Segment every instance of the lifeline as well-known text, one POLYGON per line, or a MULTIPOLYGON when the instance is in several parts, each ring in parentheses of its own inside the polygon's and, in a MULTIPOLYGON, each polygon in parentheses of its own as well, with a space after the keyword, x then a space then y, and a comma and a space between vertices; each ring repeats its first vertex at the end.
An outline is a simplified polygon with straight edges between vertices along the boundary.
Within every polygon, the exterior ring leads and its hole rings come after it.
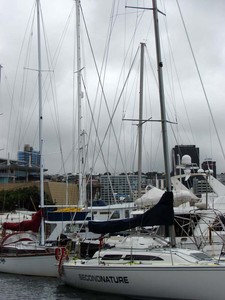
POLYGON ((89 281, 101 282, 110 283, 119 283, 128 284, 129 282, 128 277, 124 277, 118 276, 119 277, 109 276, 100 276, 96 275, 96 276, 93 275, 79 274, 79 278, 80 280, 89 281))

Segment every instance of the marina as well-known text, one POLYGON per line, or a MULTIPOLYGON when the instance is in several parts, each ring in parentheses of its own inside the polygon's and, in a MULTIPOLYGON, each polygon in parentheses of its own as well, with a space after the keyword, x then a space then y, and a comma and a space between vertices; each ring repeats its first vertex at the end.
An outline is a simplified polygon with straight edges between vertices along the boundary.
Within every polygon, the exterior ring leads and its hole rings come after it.
POLYGON ((0 273, 0 287, 1 291, 0 295, 0 299, 9 300, 22 300, 26 299, 39 300, 72 300, 106 300, 104 299, 113 300, 125 300, 125 297, 121 297, 95 293, 88 292, 74 289, 64 285, 58 279, 54 278, 33 277, 29 276, 17 276, 9 274, 4 274, 0 273))
MULTIPOLYGON (((28 59, 23 66, 27 87, 32 75, 35 79, 32 103, 32 121, 36 124, 29 133, 22 125, 32 128, 25 122, 24 111, 18 118, 20 132, 15 132, 18 142, 18 161, 12 163, 19 166, 12 168, 9 152, 2 166, 2 184, 19 181, 38 181, 38 205, 28 219, 18 220, 10 218, 9 210, 5 209, 3 200, 2 210, 5 215, 1 223, 0 258, 0 299, 39 299, 58 300, 63 299, 90 300, 161 299, 180 300, 224 300, 225 290, 225 185, 216 179, 216 162, 209 157, 201 165, 198 145, 189 145, 193 150, 192 154, 180 151, 182 147, 181 127, 186 128, 188 124, 182 124, 181 102, 176 85, 181 89, 179 78, 172 82, 176 68, 187 61, 182 50, 182 60, 174 60, 167 29, 167 23, 173 15, 172 6, 157 0, 147 1, 141 6, 129 0, 123 8, 119 0, 112 1, 112 10, 110 14, 104 52, 99 30, 94 31, 91 39, 89 20, 96 18, 97 10, 86 19, 85 9, 90 8, 88 1, 75 0, 57 47, 56 38, 47 43, 41 0, 35 0, 28 37, 37 38, 33 47, 27 46, 34 53, 36 67, 34 72, 32 60, 28 59), (52 144, 55 152, 59 142, 60 159, 55 160, 58 170, 55 180, 63 173, 61 185, 66 189, 60 200, 46 194, 45 181, 55 179, 47 175, 48 139, 52 144), (64 39, 70 31, 68 26, 74 16, 73 31, 74 45, 62 46, 64 39), (68 180, 71 174, 71 185, 76 186, 76 193, 69 197, 68 180), (52 141, 52 134, 47 134, 51 121, 55 130, 57 142, 52 141), (63 108, 71 112, 71 120, 65 123, 63 108), (154 159, 162 171, 159 185, 154 159), (117 178, 121 175, 129 188, 127 192, 117 178), (68 93, 58 94, 65 79, 68 93), (54 59, 50 60, 50 47, 55 49, 54 59), (70 67, 70 72, 62 67, 66 61, 70 67), (66 127, 67 134, 61 135, 61 126, 66 127), (136 122, 135 131, 131 123, 123 121, 136 122), (20 151, 22 143, 29 146, 20 151), (47 104, 53 103, 54 111, 47 104), (169 86, 177 93, 169 92, 169 86), (69 205, 72 198, 75 205, 69 205), (54 85, 53 80, 61 79, 54 85), (63 121, 59 117, 62 112, 63 121), (132 175, 137 176, 130 181, 132 175), (169 59, 174 65, 168 64, 169 59), (118 1, 118 11, 115 5, 118 1), (119 76, 114 71, 121 72, 119 76)), ((215 133, 211 141, 217 136, 221 146, 214 118, 199 74, 215 133)), ((15 204, 17 196, 15 192, 9 201, 19 208, 23 198, 15 204)), ((179 38, 175 38, 174 49, 180 49, 182 43, 179 38)), ((21 94, 22 103, 29 99, 27 91, 21 94)), ((190 99, 197 103, 194 87, 190 99)), ((177 0, 177 8, 183 21, 182 14, 177 0)), ((207 142, 212 133, 207 131, 207 142)), ((188 90, 195 85, 189 82, 188 90)), ((201 147, 206 158, 207 151, 201 147)), ((31 194, 28 200, 34 203, 31 194)), ((48 26, 52 26, 50 17, 48 26)), ((197 61, 193 56, 197 70, 197 61)), ((190 115, 192 107, 188 105, 190 115)), ((188 135, 184 141, 189 142, 188 135)))

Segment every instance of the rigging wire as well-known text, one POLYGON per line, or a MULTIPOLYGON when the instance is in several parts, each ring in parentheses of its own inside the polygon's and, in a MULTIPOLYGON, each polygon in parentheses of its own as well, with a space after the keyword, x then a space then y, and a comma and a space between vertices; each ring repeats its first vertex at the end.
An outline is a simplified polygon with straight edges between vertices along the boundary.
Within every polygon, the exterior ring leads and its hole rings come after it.
MULTIPOLYGON (((195 139, 192 128, 190 119, 188 113, 187 104, 186 106, 184 95, 182 91, 181 84, 178 73, 174 57, 173 52, 173 51, 169 35, 167 20, 167 18, 165 18, 165 26, 168 44, 168 46, 170 54, 170 58, 171 60, 170 65, 172 65, 173 63, 174 70, 178 84, 179 89, 184 108, 188 123, 194 143, 196 144, 195 139)), ((176 134, 173 125, 170 125, 177 145, 179 145, 180 144, 179 139, 180 138, 179 135, 179 125, 182 127, 184 132, 188 130, 186 129, 182 123, 182 121, 177 112, 176 104, 174 105, 176 124, 177 122, 177 132, 176 134)), ((171 90, 173 90, 172 95, 173 93, 173 98, 175 99, 174 85, 171 82, 171 90)), ((164 10, 166 13, 166 6, 164 6, 164 10)), ((187 138, 189 139, 189 143, 191 143, 191 142, 188 135, 187 138)), ((173 76, 171 75, 172 76, 168 76, 168 78, 173 78, 173 76)), ((166 95, 169 96, 169 94, 166 95)), ((172 74, 172 70, 171 73, 172 74)))
POLYGON ((212 113, 211 107, 206 92, 204 85, 196 59, 194 53, 188 33, 185 23, 180 7, 178 0, 176 0, 176 1, 180 15, 184 28, 189 45, 195 65, 197 72, 205 98, 210 114, 213 124, 215 130, 220 146, 224 158, 225 160, 225 153, 222 144, 221 139, 220 139, 216 124, 214 117, 212 113))
MULTIPOLYGON (((106 67, 108 58, 110 39, 111 41, 111 35, 112 29, 111 29, 114 25, 113 19, 111 16, 108 31, 108 37, 106 43, 105 50, 104 52, 102 65, 100 71, 98 75, 98 78, 103 78, 101 84, 99 79, 95 98, 95 100, 93 110, 94 114, 97 109, 97 96, 100 88, 101 89, 103 90, 106 73, 106 67), (105 63, 105 68, 104 66, 105 63)), ((100 124, 100 115, 102 106, 102 102, 105 97, 102 92, 100 101, 100 105, 98 110, 97 121, 97 131, 98 131, 100 124)), ((83 11, 81 6, 81 12, 84 24, 91 49, 92 56, 94 57, 94 53, 91 45, 90 38, 87 27, 83 11)), ((89 139, 87 144, 89 144, 90 139, 92 130, 93 128, 91 123, 90 122, 89 136, 88 134, 89 139)), ((94 152, 92 158, 93 161, 94 159, 97 140, 95 140, 94 148, 94 152)), ((112 5, 111 14, 112 17, 112 11, 114 11, 115 1, 114 1, 112 5)), ((97 65, 95 60, 94 65, 95 63, 95 68, 97 68, 97 65)), ((92 161, 92 169, 94 164, 92 161)))
MULTIPOLYGON (((53 58, 49 57, 51 53, 50 54, 49 46, 47 38, 46 33, 42 11, 41 12, 42 21, 43 27, 44 39, 45 43, 47 60, 48 66, 48 71, 47 75, 49 78, 49 84, 47 88, 45 89, 46 93, 46 97, 45 102, 49 99, 47 96, 50 87, 53 98, 53 105, 54 115, 52 109, 51 111, 51 107, 49 104, 51 114, 52 116, 53 124, 55 128, 56 135, 59 143, 59 152, 61 157, 61 161, 63 172, 66 173, 65 162, 62 143, 60 124, 57 95, 55 84, 55 74, 54 70, 57 63, 57 60, 59 56, 63 41, 65 37, 68 26, 69 25, 73 10, 73 7, 66 21, 66 25, 61 36, 53 58), (55 115, 55 120, 54 118, 55 115)), ((45 87, 47 78, 46 79, 43 85, 43 89, 45 87)))
MULTIPOLYGON (((9 152, 9 138, 11 133, 11 129, 13 114, 12 114, 14 106, 15 95, 15 91, 17 79, 19 71, 19 64, 22 54, 23 46, 25 42, 25 40, 26 34, 28 30, 28 26, 27 25, 24 36, 21 48, 19 54, 19 58, 15 73, 15 75, 12 89, 11 100, 10 112, 9 115, 7 136, 6 143, 6 152, 9 152)), ((12 139, 13 143, 12 145, 12 149, 16 149, 15 145, 14 144, 16 140, 15 136, 16 134, 16 130, 14 130, 14 136, 12 139)), ((35 5, 33 5, 29 19, 30 20, 33 14, 32 11, 34 11, 36 3, 35 5)), ((19 114, 16 114, 17 118, 16 119, 16 124, 18 123, 19 114)), ((18 126, 16 125, 16 128, 19 129, 19 133, 20 131, 21 125, 19 124, 18 126)), ((30 21, 27 23, 29 24, 30 21)))
MULTIPOLYGON (((41 17, 42 23, 41 21, 42 26, 44 42, 46 51, 46 58, 48 66, 47 75, 44 80, 42 88, 45 92, 45 105, 48 100, 49 103, 50 111, 59 145, 59 151, 61 158, 62 168, 65 174, 65 162, 60 131, 60 124, 58 107, 57 100, 56 89, 54 84, 55 80, 55 74, 54 69, 57 63, 62 46, 71 17, 72 10, 66 22, 66 25, 60 39, 55 52, 53 58, 50 57, 49 45, 48 44, 45 27, 44 25, 42 9, 40 8, 41 17), (53 99, 53 106, 54 114, 51 108, 48 95, 50 88, 53 99), (47 83, 47 79, 49 79, 49 83, 47 83)), ((27 132, 30 128, 31 120, 32 122, 34 112, 39 101, 36 101, 35 105, 32 110, 32 111, 27 114, 27 119, 23 116, 23 112, 25 107, 26 91, 27 82, 28 78, 28 72, 33 69, 25 68, 24 70, 24 74, 22 82, 21 101, 20 109, 21 113, 18 115, 18 119, 20 114, 20 125, 18 126, 20 134, 18 142, 22 142, 26 138, 27 132), (24 125, 24 130, 22 127, 22 120, 24 125)), ((25 66, 30 66, 31 42, 33 38, 33 32, 35 11, 34 9, 33 13, 33 18, 31 24, 29 38, 28 49, 26 55, 25 54, 26 59, 25 66)), ((34 88, 32 97, 29 97, 29 101, 34 98, 36 88, 34 88)), ((36 129, 35 133, 33 133, 33 140, 34 140, 38 130, 36 129)), ((24 48, 25 36, 21 50, 22 54, 22 48, 24 48)), ((19 144, 18 148, 22 147, 19 144)), ((27 35, 27 29, 25 35, 27 35)), ((29 20, 28 26, 30 22, 29 20)), ((14 131, 14 135, 16 134, 14 131)), ((37 86, 37 79, 36 84, 37 86)), ((41 71, 44 72, 44 70, 41 71)))
MULTIPOLYGON (((132 8, 132 14, 135 14, 136 16, 134 23, 135 23, 133 27, 134 27, 133 31, 131 35, 130 41, 127 42, 127 20, 128 11, 126 5, 125 6, 125 14, 124 12, 125 19, 124 48, 124 59, 121 71, 120 78, 124 77, 123 78, 123 82, 125 78, 125 65, 127 60, 129 60, 128 64, 128 68, 131 68, 132 61, 134 56, 134 52, 136 47, 135 44, 135 40, 137 32, 143 18, 145 11, 146 10, 142 10, 136 9, 134 12, 132 8), (127 50, 125 50, 126 48, 126 44, 128 44, 127 50)), ((131 136, 131 145, 127 147, 126 137, 127 139, 124 123, 123 121, 121 124, 120 132, 119 141, 122 140, 122 128, 124 133, 123 137, 123 141, 125 157, 125 161, 126 169, 134 170, 137 143, 136 146, 132 147, 132 140, 137 142, 137 137, 136 137, 134 132, 131 127, 130 137, 131 136), (134 153, 133 154, 133 161, 131 161, 131 165, 132 166, 128 167, 128 161, 127 163, 129 156, 125 154, 128 153, 133 149, 134 153)), ((125 115, 127 111, 127 108, 130 107, 130 100, 132 93, 132 88, 130 91, 128 96, 128 94, 127 89, 128 91, 128 86, 127 84, 125 90, 124 88, 123 99, 123 115, 125 115)), ((119 155, 118 150, 117 152, 117 158, 119 155)), ((135 109, 135 106, 133 106, 133 109, 135 109)), ((115 162, 117 165, 117 160, 115 162)), ((131 86, 134 88, 134 85, 131 86)), ((118 84, 120 81, 119 79, 118 84)), ((116 101, 116 96, 115 99, 116 101)))
MULTIPOLYGON (((126 83, 128 78, 131 71, 131 68, 129 71, 126 79, 121 92, 111 115, 108 104, 106 100, 106 99, 103 87, 101 80, 99 71, 98 70, 96 60, 94 56, 94 52, 91 43, 90 38, 89 34, 88 36, 89 44, 91 48, 91 52, 93 57, 94 62, 97 73, 97 74, 101 89, 102 89, 103 97, 106 107, 109 118, 110 119, 109 124, 106 128, 106 132, 104 136, 101 145, 101 149, 105 141, 110 128, 111 126, 115 140, 119 153, 124 170, 125 170, 125 166, 123 162, 122 155, 119 145, 115 130, 113 126, 113 122, 112 122, 115 115, 115 113, 120 102, 121 98, 123 94, 124 88, 126 87, 126 83)), ((126 171, 127 180, 131 190, 132 190, 130 184, 129 179, 126 171)), ((88 32, 87 27, 85 20, 84 19, 85 29, 86 27, 86 32, 88 32)), ((135 59, 137 54, 137 52, 135 55, 135 59)), ((134 58, 133 63, 135 60, 134 58)), ((95 165, 95 163, 92 164, 95 165)))

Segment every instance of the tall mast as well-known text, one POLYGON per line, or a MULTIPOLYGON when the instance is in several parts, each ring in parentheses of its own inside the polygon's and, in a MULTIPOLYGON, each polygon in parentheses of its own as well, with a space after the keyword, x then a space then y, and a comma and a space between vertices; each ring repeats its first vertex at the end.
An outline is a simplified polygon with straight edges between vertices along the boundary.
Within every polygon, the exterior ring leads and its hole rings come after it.
POLYGON ((138 197, 141 197, 141 188, 142 162, 142 137, 143 111, 143 86, 144 66, 144 51, 145 43, 141 43, 141 55, 140 74, 140 83, 139 102, 139 115, 138 134, 138 197))
POLYGON ((84 174, 84 149, 85 145, 84 140, 84 132, 82 129, 82 104, 81 77, 81 55, 80 34, 80 0, 76 0, 76 24, 77 46, 77 88, 78 110, 78 140, 79 138, 78 147, 78 157, 79 167, 78 165, 79 171, 79 203, 82 207, 84 205, 86 196, 85 194, 86 188, 84 174))
MULTIPOLYGON (((38 48, 38 87, 39 107, 39 145, 40 165, 40 208, 43 209, 44 207, 44 177, 43 156, 43 126, 42 105, 42 77, 41 50, 41 46, 40 25, 40 0, 36 0, 37 8, 37 28, 38 48)), ((41 242, 40 240, 41 245, 44 245, 45 240, 44 233, 44 218, 42 215, 41 226, 41 242)))
MULTIPOLYGON (((171 185, 169 158, 168 138, 167 127, 166 110, 165 105, 164 90, 163 77, 163 73, 162 71, 163 65, 161 57, 161 51, 159 34, 158 17, 157 1, 156 0, 152 0, 153 6, 154 27, 155 31, 156 54, 157 58, 158 75, 159 87, 160 106, 161 110, 161 120, 162 132, 163 142, 164 162, 165 166, 166 184, 167 191, 172 192, 171 185)), ((176 243, 175 240, 174 230, 173 226, 169 226, 169 233, 171 241, 171 245, 174 247, 176 243)))
POLYGON ((166 111, 165 107, 164 88, 163 79, 163 75, 162 71, 163 65, 161 57, 161 51, 159 35, 158 16, 157 2, 156 0, 152 0, 153 6, 154 27, 155 31, 156 52, 157 60, 158 73, 159 89, 161 116, 162 134, 163 140, 164 162, 165 166, 166 180, 166 186, 168 191, 171 191, 170 168, 169 163, 169 157, 167 129, 166 111))

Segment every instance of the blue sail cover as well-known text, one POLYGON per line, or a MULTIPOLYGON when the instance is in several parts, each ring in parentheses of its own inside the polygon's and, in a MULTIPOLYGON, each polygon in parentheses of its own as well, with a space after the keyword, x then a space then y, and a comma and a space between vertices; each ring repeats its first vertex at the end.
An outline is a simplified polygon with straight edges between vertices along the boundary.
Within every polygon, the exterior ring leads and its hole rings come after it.
POLYGON ((89 221, 88 223, 89 231, 100 234, 114 233, 134 228, 140 226, 144 227, 144 226, 167 225, 173 225, 174 220, 173 199, 173 192, 166 192, 162 196, 158 203, 152 208, 148 210, 144 213, 136 217, 118 220, 100 221, 89 221))

